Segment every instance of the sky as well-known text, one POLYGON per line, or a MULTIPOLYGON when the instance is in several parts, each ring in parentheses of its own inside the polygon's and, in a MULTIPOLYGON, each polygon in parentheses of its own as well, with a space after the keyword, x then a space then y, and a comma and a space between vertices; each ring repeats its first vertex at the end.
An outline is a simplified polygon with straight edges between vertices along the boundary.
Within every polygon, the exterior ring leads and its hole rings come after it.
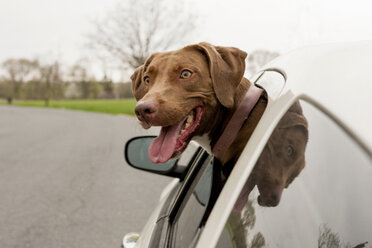
MULTIPOLYGON (((205 41, 216 45, 235 46, 248 52, 258 49, 265 49, 284 53, 299 47, 323 43, 338 42, 344 42, 372 39, 372 1, 368 0, 307 0, 205 0, 201 1, 193 0, 186 0, 191 10, 198 16, 196 34, 191 38, 190 43, 205 41)), ((109 10, 114 9, 118 0, 0 0, 0 63, 8 58, 38 58, 48 60, 57 59, 69 65, 82 58, 94 59, 92 51, 86 48, 87 35, 93 28, 92 21, 103 17, 109 10)), ((99 77, 102 72, 102 65, 96 60, 91 70, 99 77)))

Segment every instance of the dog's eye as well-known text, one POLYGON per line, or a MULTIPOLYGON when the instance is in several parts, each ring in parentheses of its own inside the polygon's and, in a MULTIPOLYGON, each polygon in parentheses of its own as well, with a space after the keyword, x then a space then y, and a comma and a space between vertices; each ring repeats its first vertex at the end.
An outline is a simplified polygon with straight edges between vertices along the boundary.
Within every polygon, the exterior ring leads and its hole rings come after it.
POLYGON ((149 76, 145 76, 144 79, 145 84, 149 84, 150 83, 150 79, 149 76))
POLYGON ((293 147, 292 146, 288 146, 287 151, 287 156, 291 157, 293 155, 294 151, 293 147))
POLYGON ((180 77, 184 79, 188 78, 193 74, 188 70, 183 70, 181 73, 180 77))

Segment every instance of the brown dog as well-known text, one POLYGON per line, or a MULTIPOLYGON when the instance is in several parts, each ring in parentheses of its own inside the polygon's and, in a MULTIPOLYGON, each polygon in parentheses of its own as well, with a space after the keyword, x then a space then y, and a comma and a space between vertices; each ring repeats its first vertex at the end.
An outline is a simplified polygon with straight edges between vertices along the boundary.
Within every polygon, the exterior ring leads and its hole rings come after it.
POLYGON ((283 117, 269 139, 242 191, 234 208, 235 211, 241 211, 248 201, 249 194, 256 184, 260 194, 258 198, 259 205, 273 207, 278 205, 284 188, 287 188, 300 173, 305 165, 305 157, 304 155, 308 138, 308 126, 306 118, 303 115, 299 102, 295 102, 283 117))
MULTIPOLYGON (((241 100, 252 84, 244 77, 246 53, 236 48, 215 46, 205 43, 194 44, 176 51, 152 54, 143 65, 138 68, 131 77, 133 94, 138 101, 135 111, 137 117, 145 129, 154 126, 162 126, 159 137, 154 140, 149 149, 150 159, 155 163, 161 163, 165 162, 181 153, 192 138, 198 138, 207 136, 207 140, 202 142, 209 152, 218 139, 241 100)), ((238 134, 237 137, 221 159, 222 164, 234 164, 252 133, 266 106, 267 102, 265 97, 261 97, 238 134)))

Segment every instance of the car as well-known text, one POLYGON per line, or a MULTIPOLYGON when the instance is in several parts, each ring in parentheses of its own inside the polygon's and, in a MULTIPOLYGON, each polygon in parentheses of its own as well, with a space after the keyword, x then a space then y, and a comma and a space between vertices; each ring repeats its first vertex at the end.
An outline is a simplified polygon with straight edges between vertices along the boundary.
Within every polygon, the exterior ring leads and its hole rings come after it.
POLYGON ((125 155, 127 163, 135 168, 172 177, 172 181, 163 191, 158 204, 140 234, 130 233, 124 236, 123 247, 196 247, 200 248, 215 247, 221 248, 238 247, 372 247, 372 74, 369 70, 372 56, 372 40, 351 43, 329 44, 302 48, 278 57, 263 68, 249 80, 267 92, 268 104, 259 122, 234 167, 220 187, 214 181, 223 171, 217 160, 193 141, 178 161, 174 159, 164 164, 152 164, 147 155, 149 145, 154 137, 148 136, 136 137, 126 142, 125 155), (274 187, 270 188, 267 195, 275 199, 275 204, 263 204, 263 186, 256 187, 251 191, 247 192, 247 183, 258 174, 256 167, 265 168, 259 180, 265 180, 276 173, 268 171, 269 162, 281 168, 281 175, 289 170, 290 159, 297 160, 300 156, 305 162, 301 168, 292 173, 289 181, 283 184, 282 193, 274 187), (291 138, 298 139, 299 135, 274 136, 284 128, 282 122, 295 105, 299 105, 305 120, 302 128, 306 126, 305 142, 301 150, 291 138))

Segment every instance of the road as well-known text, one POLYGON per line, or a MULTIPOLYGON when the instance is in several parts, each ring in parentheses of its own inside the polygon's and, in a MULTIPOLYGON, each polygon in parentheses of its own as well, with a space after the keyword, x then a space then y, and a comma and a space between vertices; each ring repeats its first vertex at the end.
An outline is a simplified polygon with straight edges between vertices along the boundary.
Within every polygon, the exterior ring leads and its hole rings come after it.
POLYGON ((147 134, 132 117, 120 115, 110 115, 60 109, 52 109, 0 106, 0 247, 8 248, 19 247, 51 248, 68 247, 90 248, 97 247, 119 247, 124 234, 131 231, 140 231, 158 199, 163 187, 169 182, 169 178, 135 170, 124 163, 123 150, 125 140, 136 135, 147 134))

